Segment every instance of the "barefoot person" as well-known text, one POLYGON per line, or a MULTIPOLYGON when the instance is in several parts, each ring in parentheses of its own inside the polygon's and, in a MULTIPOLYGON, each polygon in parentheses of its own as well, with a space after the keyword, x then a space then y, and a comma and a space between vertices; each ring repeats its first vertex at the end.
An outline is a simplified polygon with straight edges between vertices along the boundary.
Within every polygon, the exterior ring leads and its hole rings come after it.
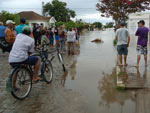
POLYGON ((140 20, 138 23, 139 28, 138 28, 136 32, 136 36, 138 36, 137 47, 137 65, 136 63, 135 67, 138 67, 140 62, 141 56, 142 55, 144 55, 145 62, 145 66, 147 66, 147 57, 148 49, 147 51, 148 37, 149 30, 146 26, 145 28, 145 21, 144 20, 140 20))
POLYGON ((117 44, 117 49, 119 56, 119 66, 123 66, 122 59, 123 55, 124 57, 124 65, 127 66, 127 61, 128 49, 130 41, 130 35, 128 31, 125 27, 126 23, 125 22, 121 22, 120 27, 121 28, 116 31, 116 39, 114 39, 118 41, 117 44))

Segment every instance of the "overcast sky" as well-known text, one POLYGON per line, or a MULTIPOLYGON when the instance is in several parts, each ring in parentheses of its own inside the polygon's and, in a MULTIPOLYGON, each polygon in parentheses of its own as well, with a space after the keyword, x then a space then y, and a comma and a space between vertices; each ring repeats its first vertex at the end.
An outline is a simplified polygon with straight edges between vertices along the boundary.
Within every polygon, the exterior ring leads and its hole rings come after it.
MULTIPOLYGON (((101 17, 99 12, 97 11, 96 10, 96 3, 99 1, 97 0, 60 0, 65 2, 67 3, 67 7, 71 9, 76 11, 77 16, 75 17, 78 19, 82 19, 87 22, 90 22, 99 21, 103 23, 106 23, 112 21, 112 19, 110 18, 103 18, 101 17)), ((51 1, 53 0, 0 0, 0 11, 4 10, 8 11, 12 13, 17 13, 23 11, 34 11, 40 14, 41 14, 42 6, 42 1, 44 1, 46 3, 51 1)))

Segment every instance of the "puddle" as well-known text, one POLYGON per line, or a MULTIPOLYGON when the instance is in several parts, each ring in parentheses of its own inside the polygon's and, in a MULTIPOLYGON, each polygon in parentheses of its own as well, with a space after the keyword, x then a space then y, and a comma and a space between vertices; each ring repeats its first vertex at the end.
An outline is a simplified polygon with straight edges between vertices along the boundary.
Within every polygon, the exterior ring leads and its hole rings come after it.
MULTIPOLYGON (((114 47, 113 42, 115 35, 112 29, 104 31, 97 31, 85 33, 81 38, 80 47, 80 53, 74 61, 70 68, 68 72, 65 73, 61 82, 63 86, 74 91, 80 92, 80 94, 84 96, 86 99, 87 104, 85 106, 86 110, 86 113, 137 113, 136 108, 137 104, 135 100, 137 100, 135 96, 135 90, 118 91, 116 88, 116 77, 117 54, 116 47, 114 47), (101 39, 105 42, 99 44, 95 43, 91 43, 91 40, 93 40, 97 37, 101 37, 101 39)), ((123 77, 127 82, 128 78, 132 78, 132 72, 134 75, 141 76, 141 78, 144 74, 144 79, 150 80, 150 71, 148 66, 145 73, 144 61, 141 58, 140 70, 136 70, 133 66, 136 62, 136 39, 133 35, 129 49, 128 63, 128 67, 122 70, 127 76, 123 77)))

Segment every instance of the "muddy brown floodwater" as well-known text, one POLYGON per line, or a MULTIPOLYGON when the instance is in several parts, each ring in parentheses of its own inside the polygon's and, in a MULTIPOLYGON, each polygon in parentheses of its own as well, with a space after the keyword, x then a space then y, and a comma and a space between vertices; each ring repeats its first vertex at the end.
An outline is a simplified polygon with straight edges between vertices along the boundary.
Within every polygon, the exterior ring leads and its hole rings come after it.
POLYGON ((64 76, 65 82, 64 87, 72 90, 78 92, 85 97, 85 104, 84 105, 86 113, 150 113, 150 98, 149 91, 150 83, 149 85, 150 75, 150 62, 147 68, 145 68, 143 58, 142 58, 139 70, 133 67, 136 62, 136 37, 131 36, 131 43, 129 49, 128 66, 120 69, 125 73, 124 78, 127 83, 132 85, 132 89, 128 88, 127 90, 121 91, 116 89, 116 78, 117 72, 116 74, 117 64, 117 54, 116 47, 114 47, 113 42, 115 35, 113 30, 109 29, 106 31, 99 31, 89 32, 82 36, 81 35, 80 48, 80 54, 77 56, 69 70, 67 75, 64 76), (101 38, 104 42, 99 44, 95 43, 91 43, 91 41, 97 38, 101 38), (140 84, 141 82, 146 84, 145 87, 146 89, 140 84), (141 89, 135 88, 138 84, 141 89))

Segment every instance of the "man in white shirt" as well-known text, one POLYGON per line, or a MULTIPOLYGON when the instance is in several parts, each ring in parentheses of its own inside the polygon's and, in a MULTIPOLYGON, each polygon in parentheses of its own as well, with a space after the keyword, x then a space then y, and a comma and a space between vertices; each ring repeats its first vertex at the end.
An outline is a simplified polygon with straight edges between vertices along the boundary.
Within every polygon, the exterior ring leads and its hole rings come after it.
POLYGON ((68 55, 72 55, 71 54, 73 55, 74 54, 73 45, 74 47, 74 42, 75 38, 74 40, 75 36, 75 33, 72 29, 71 27, 67 33, 67 37, 68 47, 68 55))
POLYGON ((33 40, 30 36, 31 32, 31 29, 27 26, 26 25, 23 29, 21 34, 18 34, 15 41, 12 49, 9 56, 9 62, 12 67, 13 67, 20 64, 27 64, 32 65, 34 66, 34 70, 33 81, 37 81, 42 79, 36 75, 38 75, 38 71, 40 67, 40 60, 38 56, 30 56, 27 54, 35 52, 34 51, 34 38, 33 40))

